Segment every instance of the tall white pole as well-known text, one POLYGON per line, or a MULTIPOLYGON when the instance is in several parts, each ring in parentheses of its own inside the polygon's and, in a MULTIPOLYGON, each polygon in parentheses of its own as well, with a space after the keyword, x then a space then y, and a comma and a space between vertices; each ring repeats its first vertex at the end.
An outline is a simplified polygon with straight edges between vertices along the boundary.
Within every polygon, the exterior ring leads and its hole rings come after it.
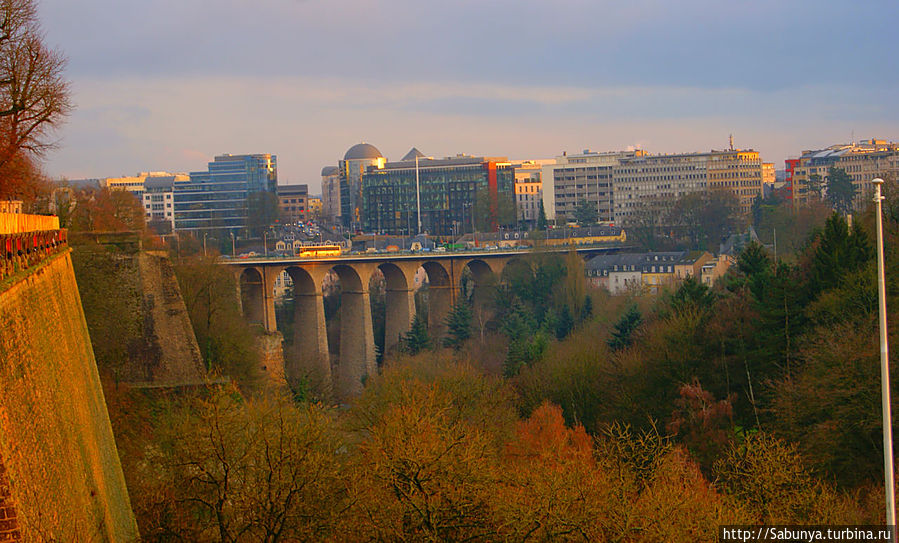
POLYGON ((416 192, 417 208, 417 212, 418 234, 421 234, 422 230, 421 216, 420 201, 420 194, 419 171, 419 158, 416 154, 415 162, 416 166, 416 192))
POLYGON ((884 456, 886 512, 886 524, 892 526, 891 541, 896 542, 895 525, 894 463, 892 441, 890 387, 888 356, 888 345, 886 311, 885 274, 882 223, 882 202, 884 198, 881 193, 883 179, 877 178, 872 181, 875 185, 877 244, 880 346, 882 387, 882 405, 884 456))

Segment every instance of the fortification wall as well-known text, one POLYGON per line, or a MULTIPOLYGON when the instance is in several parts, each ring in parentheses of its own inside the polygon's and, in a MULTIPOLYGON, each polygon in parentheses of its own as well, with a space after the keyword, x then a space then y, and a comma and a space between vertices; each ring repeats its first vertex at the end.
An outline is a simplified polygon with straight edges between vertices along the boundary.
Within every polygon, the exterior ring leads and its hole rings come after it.
POLYGON ((75 272, 97 364, 103 374, 108 375, 115 381, 140 386, 175 386, 203 384, 205 377, 205 368, 170 259, 162 252, 141 252, 138 236, 132 233, 130 237, 123 234, 104 236, 71 236, 75 272))
POLYGON ((205 367, 171 261, 164 252, 142 252, 136 257, 140 276, 140 287, 143 298, 142 308, 144 336, 150 351, 156 355, 146 367, 144 381, 157 385, 192 385, 204 383, 205 367))
POLYGON ((133 541, 138 535, 109 420, 68 249, 64 250, 0 284, 0 464, 4 465, 8 481, 7 496, 2 503, 16 513, 16 527, 24 540, 93 541, 133 541))

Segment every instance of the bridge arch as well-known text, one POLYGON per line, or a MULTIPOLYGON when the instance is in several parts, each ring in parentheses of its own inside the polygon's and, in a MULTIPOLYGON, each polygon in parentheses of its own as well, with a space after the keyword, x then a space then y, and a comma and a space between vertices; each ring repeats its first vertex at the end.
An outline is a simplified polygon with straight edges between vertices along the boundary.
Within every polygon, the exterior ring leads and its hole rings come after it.
POLYGON ((264 292, 265 287, 261 270, 255 267, 246 267, 241 272, 238 279, 241 307, 242 312, 247 321, 251 324, 265 325, 265 315, 266 309, 265 304, 266 298, 264 292))
POLYGON ((499 277, 499 282, 507 282, 516 276, 533 277, 533 267, 527 258, 517 256, 511 258, 505 262, 499 277))
POLYGON ((488 260, 478 258, 474 258, 464 262, 463 273, 460 275, 465 279, 460 280, 460 290, 464 286, 472 290, 463 293, 467 299, 470 294, 470 298, 475 308, 489 305, 492 294, 492 290, 496 285, 502 269, 503 264, 492 259, 488 260))
POLYGON ((328 395, 332 389, 331 361, 329 355, 322 289, 323 273, 313 273, 309 270, 299 266, 289 266, 285 270, 290 277, 293 285, 294 319, 292 346, 285 354, 285 372, 288 383, 292 386, 304 380, 321 393, 328 395))
POLYGON ((421 266, 425 271, 428 282, 428 297, 427 312, 428 326, 432 340, 437 340, 444 335, 446 317, 455 301, 455 295, 457 286, 454 275, 449 272, 441 261, 424 261, 421 266))
POLYGON ((370 300, 368 288, 371 275, 375 266, 337 264, 331 268, 340 281, 341 292, 340 317, 340 345, 336 364, 332 361, 333 381, 340 397, 346 397, 360 392, 366 379, 376 374, 376 356, 373 335, 370 300))
POLYGON ((414 277, 419 263, 398 263, 386 262, 377 266, 385 280, 384 336, 382 345, 385 353, 396 349, 402 336, 408 332, 412 320, 415 314, 414 283, 414 277))

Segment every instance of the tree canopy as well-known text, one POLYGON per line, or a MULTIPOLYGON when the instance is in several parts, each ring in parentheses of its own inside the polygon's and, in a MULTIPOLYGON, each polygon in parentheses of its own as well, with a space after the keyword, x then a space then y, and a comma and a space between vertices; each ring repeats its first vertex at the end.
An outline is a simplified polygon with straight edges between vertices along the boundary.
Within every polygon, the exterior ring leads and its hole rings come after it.
POLYGON ((851 178, 843 168, 831 167, 828 174, 826 199, 836 211, 845 215, 851 212, 853 208, 853 201, 858 191, 858 187, 853 183, 851 178))
POLYGON ((62 77, 66 58, 58 51, 49 49, 43 42, 43 34, 37 17, 35 0, 0 0, 0 198, 19 197, 32 191, 38 172, 34 161, 54 145, 51 135, 71 110, 69 83, 62 77))
POLYGON ((575 219, 580 226, 590 226, 597 223, 598 217, 598 212, 595 203, 590 202, 585 199, 583 199, 578 202, 573 214, 575 219))

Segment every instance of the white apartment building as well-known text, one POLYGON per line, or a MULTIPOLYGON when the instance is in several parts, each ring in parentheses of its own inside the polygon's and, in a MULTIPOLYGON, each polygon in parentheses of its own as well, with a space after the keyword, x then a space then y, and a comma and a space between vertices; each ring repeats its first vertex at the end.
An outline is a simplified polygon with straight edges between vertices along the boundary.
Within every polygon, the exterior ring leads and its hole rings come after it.
POLYGON ((185 175, 170 175, 164 177, 160 176, 146 177, 142 187, 142 193, 141 197, 147 223, 156 222, 163 222, 169 224, 173 230, 175 225, 174 202, 174 187, 175 181, 186 181, 190 178, 185 175))

